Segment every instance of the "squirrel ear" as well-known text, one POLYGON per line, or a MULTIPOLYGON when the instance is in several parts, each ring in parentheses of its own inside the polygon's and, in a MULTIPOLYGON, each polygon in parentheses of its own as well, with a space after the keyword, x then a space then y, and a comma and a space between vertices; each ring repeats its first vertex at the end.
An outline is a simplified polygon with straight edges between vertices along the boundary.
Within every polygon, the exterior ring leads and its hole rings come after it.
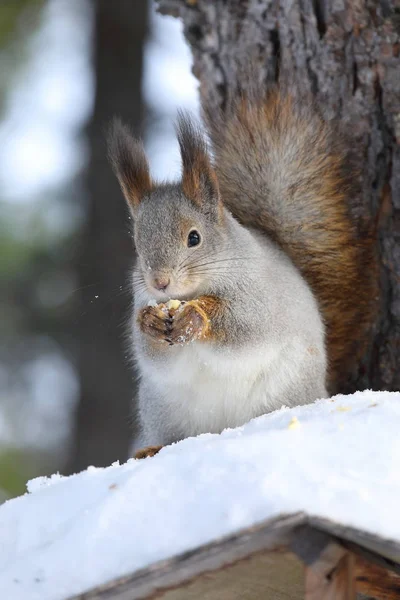
POLYGON ((149 170, 149 164, 142 143, 134 138, 127 127, 119 119, 115 118, 112 123, 108 135, 108 153, 110 162, 117 177, 126 200, 132 212, 135 212, 143 196, 151 191, 152 187, 149 170))
POLYGON ((183 172, 182 175, 182 186, 184 194, 197 205, 207 210, 214 209, 217 211, 221 204, 217 178, 211 163, 207 148, 206 142, 201 131, 197 125, 193 122, 188 114, 180 111, 178 117, 176 128, 182 161, 183 172))

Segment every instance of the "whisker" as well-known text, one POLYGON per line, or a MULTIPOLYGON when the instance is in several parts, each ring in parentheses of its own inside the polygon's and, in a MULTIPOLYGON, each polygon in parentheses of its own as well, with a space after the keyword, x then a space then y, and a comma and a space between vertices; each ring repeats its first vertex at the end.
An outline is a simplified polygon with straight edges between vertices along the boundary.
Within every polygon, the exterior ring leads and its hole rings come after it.
POLYGON ((73 294, 79 291, 85 290, 85 289, 99 285, 103 282, 100 281, 82 286, 81 286, 71 291, 71 294, 73 294))
POLYGON ((251 261, 249 260, 253 260, 257 257, 231 257, 231 258, 212 260, 209 261, 204 263, 194 263, 196 262, 191 263, 190 267, 200 267, 205 266, 210 264, 214 264, 213 265, 225 262, 236 262, 242 260, 251 261))
MULTIPOLYGON (((186 273, 191 274, 195 274, 198 272, 211 272, 217 270, 221 272, 237 273, 239 271, 233 266, 228 265, 226 266, 215 265, 209 264, 208 266, 194 267, 189 267, 186 269, 186 273)), ((259 273, 258 269, 252 269, 246 268, 246 273, 259 273)))

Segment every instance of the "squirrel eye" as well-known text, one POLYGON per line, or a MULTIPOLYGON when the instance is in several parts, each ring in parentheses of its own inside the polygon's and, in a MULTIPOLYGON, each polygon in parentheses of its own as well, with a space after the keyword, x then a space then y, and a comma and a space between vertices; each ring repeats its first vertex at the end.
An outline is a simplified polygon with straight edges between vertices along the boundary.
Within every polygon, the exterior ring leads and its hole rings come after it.
POLYGON ((200 242, 201 239, 200 236, 199 232, 195 230, 193 230, 189 232, 187 243, 188 247, 192 247, 197 246, 200 242))

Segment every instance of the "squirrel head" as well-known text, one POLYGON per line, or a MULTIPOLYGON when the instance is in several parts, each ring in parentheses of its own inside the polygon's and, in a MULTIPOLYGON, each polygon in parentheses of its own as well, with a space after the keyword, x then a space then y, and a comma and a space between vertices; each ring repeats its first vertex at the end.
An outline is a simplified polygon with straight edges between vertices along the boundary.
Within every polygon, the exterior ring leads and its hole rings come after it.
POLYGON ((189 299, 213 287, 221 270, 214 264, 217 256, 223 256, 228 251, 230 242, 225 225, 226 216, 220 197, 216 175, 212 166, 203 134, 187 115, 180 112, 176 128, 182 161, 182 180, 176 184, 157 184, 151 180, 148 161, 142 143, 133 138, 126 126, 118 120, 114 121, 109 138, 109 154, 112 165, 134 220, 134 237, 140 268, 140 279, 134 282, 138 291, 146 289, 159 302, 170 298, 189 299))

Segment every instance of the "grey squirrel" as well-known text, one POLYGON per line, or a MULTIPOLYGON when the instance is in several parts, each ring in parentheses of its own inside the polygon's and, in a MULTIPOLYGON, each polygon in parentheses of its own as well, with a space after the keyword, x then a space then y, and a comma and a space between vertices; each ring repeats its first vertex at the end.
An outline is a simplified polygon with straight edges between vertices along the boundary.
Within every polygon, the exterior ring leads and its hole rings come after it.
POLYGON ((182 162, 182 180, 173 184, 156 184, 151 178, 147 159, 142 146, 121 122, 115 121, 109 139, 109 156, 134 220, 134 238, 138 259, 133 275, 134 309, 132 324, 134 353, 139 372, 138 414, 140 430, 137 457, 153 455, 159 448, 186 437, 242 425, 250 419, 286 405, 293 406, 308 403, 334 392, 338 381, 352 371, 365 346, 375 293, 374 240, 370 235, 361 235, 346 206, 353 178, 346 149, 333 126, 323 120, 311 104, 302 104, 276 89, 264 94, 238 95, 224 111, 204 113, 214 155, 212 161, 202 131, 186 114, 179 114, 177 132, 182 162), (169 308, 169 299, 182 301, 178 308, 169 308))

